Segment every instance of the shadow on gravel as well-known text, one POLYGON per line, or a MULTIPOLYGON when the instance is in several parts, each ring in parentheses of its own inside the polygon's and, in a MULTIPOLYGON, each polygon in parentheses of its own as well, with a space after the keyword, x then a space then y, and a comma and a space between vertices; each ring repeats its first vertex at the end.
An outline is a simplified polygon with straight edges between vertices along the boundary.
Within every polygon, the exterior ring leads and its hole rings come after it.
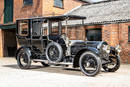
MULTIPOLYGON (((17 69, 18 69, 20 68, 16 65, 3 65, 3 67, 7 67, 17 69)), ((30 67, 30 71, 32 69, 36 69, 45 68, 42 66, 37 66, 33 65, 30 67)))
POLYGON ((16 65, 4 65, 1 67, 7 67, 11 68, 18 69, 18 66, 16 65))
POLYGON ((64 68, 64 70, 73 71, 82 71, 80 69, 68 68, 64 68))
MULTIPOLYGON (((76 68, 70 68, 66 67, 56 66, 46 67, 38 65, 32 65, 30 69, 26 69, 28 70, 35 71, 45 72, 52 73, 56 73, 63 74, 72 75, 85 76, 81 71, 79 68, 74 69, 76 68)), ((7 67, 15 69, 19 69, 19 67, 18 66, 14 64, 15 65, 3 65, 3 67, 7 67)), ((107 73, 105 71, 101 71, 99 75, 100 76, 102 76, 101 73, 107 73)))
MULTIPOLYGON (((54 66, 46 67, 38 65, 32 65, 30 69, 26 69, 28 70, 35 71, 45 72, 54 73, 66 74, 71 75, 81 75, 79 76, 83 75, 80 69, 69 68, 58 66, 54 66)), ((1 67, 6 67, 14 69, 20 69, 17 65, 13 64, 11 65, 4 65, 1 67)))

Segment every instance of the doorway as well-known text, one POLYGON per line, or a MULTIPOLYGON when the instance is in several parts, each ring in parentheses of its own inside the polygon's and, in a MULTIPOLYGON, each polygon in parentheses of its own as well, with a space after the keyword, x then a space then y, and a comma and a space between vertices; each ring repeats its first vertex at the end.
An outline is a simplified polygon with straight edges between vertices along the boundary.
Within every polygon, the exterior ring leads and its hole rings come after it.
POLYGON ((15 55, 15 53, 17 49, 16 35, 16 33, 15 29, 6 29, 2 31, 4 32, 3 33, 4 39, 3 37, 4 43, 4 57, 14 57, 15 55))
POLYGON ((87 29, 86 32, 86 37, 88 41, 102 41, 102 30, 99 28, 95 29, 87 29))

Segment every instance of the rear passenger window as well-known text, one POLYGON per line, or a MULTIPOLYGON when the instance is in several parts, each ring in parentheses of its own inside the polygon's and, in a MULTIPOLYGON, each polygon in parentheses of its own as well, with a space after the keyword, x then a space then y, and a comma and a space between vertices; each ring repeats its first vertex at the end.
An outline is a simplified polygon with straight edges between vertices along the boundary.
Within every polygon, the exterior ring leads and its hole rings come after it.
POLYGON ((18 27, 19 31, 19 35, 22 36, 28 36, 29 33, 28 28, 29 30, 28 20, 23 20, 25 21, 20 21, 18 22, 19 24, 18 23, 19 27, 18 25, 19 29, 18 27))

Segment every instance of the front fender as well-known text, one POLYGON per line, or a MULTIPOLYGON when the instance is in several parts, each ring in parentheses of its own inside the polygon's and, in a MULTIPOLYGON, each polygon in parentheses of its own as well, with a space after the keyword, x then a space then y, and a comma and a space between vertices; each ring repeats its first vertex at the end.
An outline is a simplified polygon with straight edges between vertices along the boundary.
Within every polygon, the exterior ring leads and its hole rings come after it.
POLYGON ((79 59, 82 54, 87 51, 90 51, 96 54, 97 55, 101 54, 99 53, 101 52, 97 49, 93 47, 89 47, 82 49, 78 51, 74 57, 73 66, 73 67, 77 68, 75 67, 79 67, 79 59))
POLYGON ((92 47, 88 47, 87 50, 90 51, 91 51, 98 55, 100 54, 100 51, 96 48, 92 47))

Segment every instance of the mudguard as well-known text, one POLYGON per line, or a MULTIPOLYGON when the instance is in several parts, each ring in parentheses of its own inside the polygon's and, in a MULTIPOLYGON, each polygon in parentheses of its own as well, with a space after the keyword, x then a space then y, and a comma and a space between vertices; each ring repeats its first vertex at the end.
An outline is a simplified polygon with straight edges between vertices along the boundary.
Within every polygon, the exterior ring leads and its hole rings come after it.
POLYGON ((76 55, 84 51, 90 51, 96 54, 97 55, 101 54, 100 53, 100 52, 97 48, 93 47, 85 47, 81 48, 81 49, 77 51, 75 55, 76 55))
POLYGON ((87 52, 85 51, 90 51, 96 54, 97 55, 101 54, 99 53, 101 52, 97 49, 93 47, 87 47, 82 49, 81 49, 77 52, 75 56, 74 55, 73 67, 79 67, 79 59, 82 53, 87 52))
POLYGON ((91 51, 98 55, 100 54, 100 51, 97 49, 93 47, 87 47, 87 50, 91 51))

